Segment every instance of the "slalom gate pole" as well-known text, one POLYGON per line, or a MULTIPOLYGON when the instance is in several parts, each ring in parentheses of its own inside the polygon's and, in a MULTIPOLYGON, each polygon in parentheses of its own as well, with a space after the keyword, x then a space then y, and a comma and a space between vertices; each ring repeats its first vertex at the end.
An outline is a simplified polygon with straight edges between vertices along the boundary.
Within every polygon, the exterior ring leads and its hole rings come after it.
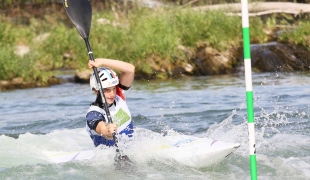
POLYGON ((248 0, 241 0, 242 10, 242 28, 243 38, 244 60, 245 73, 246 93, 247 110, 248 126, 249 144, 250 164, 250 168, 251 180, 257 180, 256 154, 255 139, 255 134, 254 113, 253 100, 252 79, 251 57, 250 48, 250 37, 249 26, 248 5, 248 0))

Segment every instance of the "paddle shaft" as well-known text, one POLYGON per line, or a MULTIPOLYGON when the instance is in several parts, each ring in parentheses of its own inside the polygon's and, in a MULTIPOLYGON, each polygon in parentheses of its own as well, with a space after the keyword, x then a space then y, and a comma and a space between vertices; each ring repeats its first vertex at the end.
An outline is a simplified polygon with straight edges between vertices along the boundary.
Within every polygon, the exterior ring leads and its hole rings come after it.
MULTIPOLYGON (((99 88, 99 92, 104 105, 104 110, 105 110, 108 121, 108 123, 113 123, 108 106, 105 96, 103 92, 103 88, 101 82, 100 84, 100 79, 98 73, 98 71, 96 67, 93 67, 93 69, 96 80, 100 87, 99 88)), ((83 38, 85 42, 86 48, 87 46, 88 53, 90 60, 94 61, 94 58, 89 41, 87 37, 85 38, 83 38)), ((114 133, 113 131, 112 135, 115 142, 115 146, 118 147, 117 143, 118 141, 115 131, 114 133)))
MULTIPOLYGON (((91 4, 90 4, 89 0, 63 0, 63 4, 67 13, 67 14, 77 30, 81 36, 84 40, 88 51, 89 58, 94 62, 94 58, 88 38, 89 36, 91 24, 92 12, 91 4)), ((99 91, 101 98, 103 102, 105 113, 106 111, 106 116, 108 120, 108 123, 113 123, 105 96, 103 92, 103 88, 99 78, 98 71, 96 67, 93 67, 94 74, 96 79, 97 85, 99 85, 99 91)), ((119 155, 119 151, 117 143, 118 143, 118 140, 114 131, 112 134, 115 146, 117 147, 116 151, 119 155)))
MULTIPOLYGON (((100 95, 102 100, 104 104, 104 108, 108 119, 108 123, 113 123, 109 110, 106 100, 105 96, 102 90, 103 90, 102 83, 101 85, 100 80, 97 69, 96 67, 93 67, 93 69, 97 83, 100 87, 99 88, 100 95)), ((85 43, 88 51, 88 53, 90 60, 94 61, 94 58, 88 38, 84 38, 85 43)))

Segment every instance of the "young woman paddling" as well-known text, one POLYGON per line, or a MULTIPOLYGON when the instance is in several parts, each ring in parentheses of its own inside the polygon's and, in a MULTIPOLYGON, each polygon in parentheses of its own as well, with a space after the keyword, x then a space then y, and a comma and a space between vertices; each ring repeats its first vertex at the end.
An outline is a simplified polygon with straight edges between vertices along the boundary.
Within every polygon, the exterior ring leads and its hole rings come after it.
POLYGON ((92 75, 90 79, 90 86, 92 91, 96 94, 96 98, 95 102, 91 103, 86 116, 87 125, 86 127, 93 142, 96 147, 100 145, 113 146, 114 142, 112 134, 114 132, 125 135, 131 138, 133 131, 133 126, 130 112, 125 99, 124 92, 128 90, 131 86, 133 82, 134 78, 134 74, 135 68, 132 64, 122 61, 118 60, 106 59, 102 58, 98 58, 93 61, 89 60, 88 64, 89 68, 97 67, 99 78, 102 85, 104 96, 109 107, 110 114, 112 118, 113 124, 108 124, 108 120, 104 108, 105 105, 102 100, 99 90, 100 86, 97 86, 96 79, 94 73, 92 75), (119 76, 111 69, 117 70, 121 72, 119 76))

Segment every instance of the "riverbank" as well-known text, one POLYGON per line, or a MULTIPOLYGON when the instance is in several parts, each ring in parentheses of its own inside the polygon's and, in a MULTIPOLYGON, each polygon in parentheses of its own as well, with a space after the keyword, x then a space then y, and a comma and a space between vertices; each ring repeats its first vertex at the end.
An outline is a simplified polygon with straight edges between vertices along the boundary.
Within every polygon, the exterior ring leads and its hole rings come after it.
MULTIPOLYGON (((136 79, 157 79, 176 78, 182 76, 192 76, 226 74, 230 74, 242 72, 243 58, 241 20, 240 16, 231 16, 222 11, 204 11, 203 13, 187 8, 181 10, 174 8, 159 8, 155 9, 141 8, 125 12, 118 9, 107 11, 94 11, 90 39, 95 57, 103 57, 128 61, 136 66, 136 79)), ((0 52, 0 90, 46 86, 62 82, 54 72, 59 69, 68 70, 75 70, 75 82, 87 83, 90 73, 86 65, 88 59, 86 49, 83 41, 65 15, 63 7, 59 5, 57 13, 51 13, 36 17, 31 17, 24 21, 19 22, 19 18, 1 17, 0 27, 3 31, 0 37, 2 48, 0 52)), ((303 14, 299 16, 282 13, 274 13, 250 18, 251 43, 254 47, 252 54, 253 71, 260 72, 308 70, 309 44, 310 24, 306 21, 308 17, 303 14)))

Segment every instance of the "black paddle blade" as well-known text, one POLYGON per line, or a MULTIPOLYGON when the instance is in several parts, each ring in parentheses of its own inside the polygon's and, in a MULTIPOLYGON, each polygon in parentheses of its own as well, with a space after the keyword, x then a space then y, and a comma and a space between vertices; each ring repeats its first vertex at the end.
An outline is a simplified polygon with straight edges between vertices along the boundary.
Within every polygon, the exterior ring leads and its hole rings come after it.
POLYGON ((68 16, 75 26, 80 35, 81 35, 84 39, 89 37, 90 29, 91 26, 92 12, 91 4, 90 4, 89 0, 63 0, 63 4, 68 16))

